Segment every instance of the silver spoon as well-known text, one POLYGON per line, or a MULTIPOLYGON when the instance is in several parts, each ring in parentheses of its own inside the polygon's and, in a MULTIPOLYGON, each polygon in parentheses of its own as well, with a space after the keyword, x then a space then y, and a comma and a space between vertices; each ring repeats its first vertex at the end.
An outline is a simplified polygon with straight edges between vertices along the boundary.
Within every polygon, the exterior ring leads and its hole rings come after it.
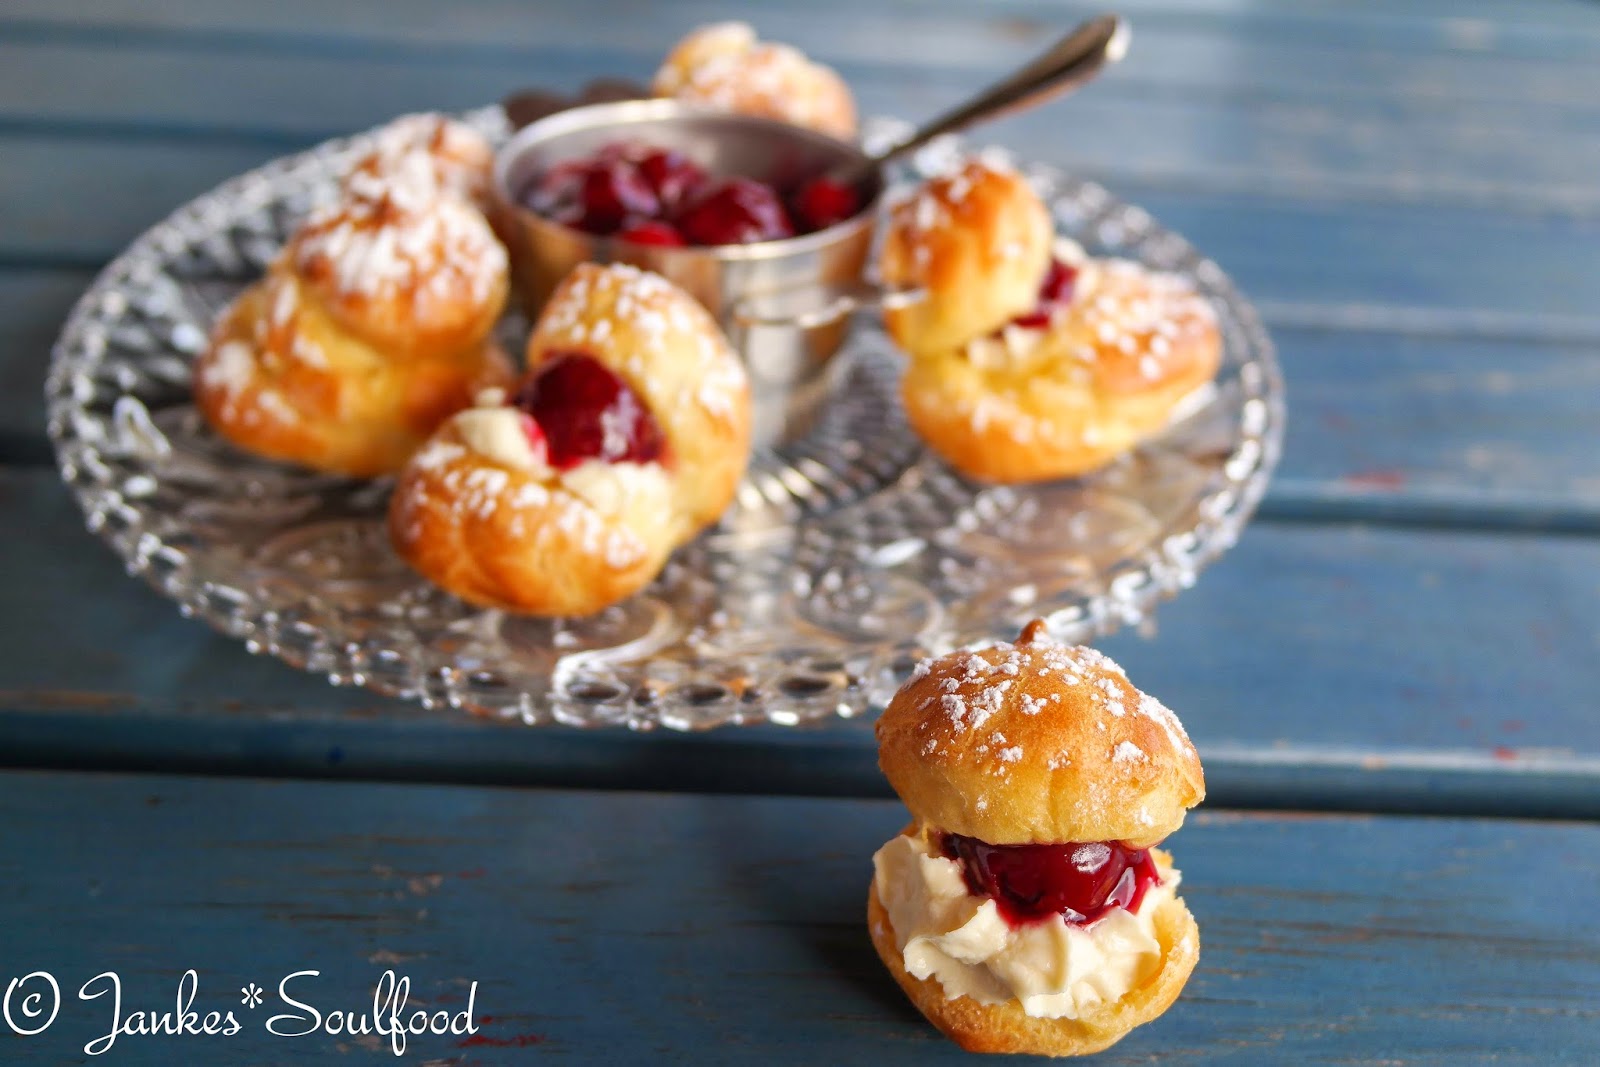
MULTIPOLYGON (((987 120, 1022 111, 1086 84, 1108 65, 1119 61, 1126 53, 1131 33, 1127 22, 1115 14, 1105 14, 1082 23, 1038 57, 960 105, 927 122, 904 139, 829 176, 843 184, 855 185, 879 169, 945 134, 957 132, 987 120)), ((885 292, 864 283, 821 289, 809 286, 746 297, 734 308, 732 318, 739 326, 778 326, 811 328, 832 322, 856 310, 901 305, 920 299, 921 291, 885 292)))
POLYGON ((1083 22, 1037 58, 965 102, 927 122, 904 139, 832 176, 846 184, 856 184, 874 171, 948 133, 958 132, 981 122, 1026 110, 1089 82, 1106 66, 1120 60, 1127 52, 1131 31, 1126 21, 1111 13, 1083 22))

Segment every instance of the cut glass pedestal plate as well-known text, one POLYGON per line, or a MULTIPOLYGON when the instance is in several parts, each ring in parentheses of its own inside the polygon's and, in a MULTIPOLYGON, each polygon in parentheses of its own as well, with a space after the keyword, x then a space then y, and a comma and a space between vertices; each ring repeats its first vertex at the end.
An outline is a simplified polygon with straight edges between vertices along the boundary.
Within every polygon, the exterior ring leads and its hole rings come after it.
MULTIPOLYGON (((477 609, 422 582, 389 549, 383 519, 390 483, 341 480, 253 459, 222 443, 200 420, 190 398, 190 368, 219 309, 258 275, 311 205, 330 194, 341 167, 365 137, 338 140, 249 172, 183 207, 143 236, 105 270, 75 308, 55 349, 47 391, 60 469, 96 533, 185 613, 330 681, 527 722, 691 729, 758 720, 789 724, 877 709, 923 654, 1014 636, 1024 621, 1043 615, 1057 638, 1083 642, 1148 617, 1157 603, 1192 585, 1201 569, 1231 546, 1260 498, 1280 450, 1283 392, 1271 345, 1254 312, 1216 265, 1140 209, 1049 167, 1019 163, 1051 205, 1059 230, 1095 253, 1112 253, 1187 276, 1217 309, 1226 348, 1221 373, 1163 436, 1090 477, 1041 486, 985 487, 963 480, 924 450, 898 411, 899 356, 871 318, 860 315, 842 353, 836 394, 811 434, 789 447, 758 451, 736 501, 721 524, 678 553, 657 581, 636 597, 589 619, 542 620, 477 609)), ((901 180, 944 166, 963 148, 951 141, 921 154, 901 180)), ((493 138, 506 133, 498 109, 467 116, 493 138)), ((513 347, 526 324, 511 317, 503 326, 513 347)))

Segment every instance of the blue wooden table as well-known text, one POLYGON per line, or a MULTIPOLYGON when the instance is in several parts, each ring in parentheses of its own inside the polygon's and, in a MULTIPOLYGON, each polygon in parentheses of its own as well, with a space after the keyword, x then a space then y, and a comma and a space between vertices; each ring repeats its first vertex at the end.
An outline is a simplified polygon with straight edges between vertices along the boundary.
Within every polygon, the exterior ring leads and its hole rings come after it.
MULTIPOLYGON (((497 1064, 562 1054, 581 1062, 913 1062, 961 1058, 912 1015, 874 961, 860 920, 869 853, 903 818, 876 769, 868 723, 671 736, 519 729, 331 687, 210 632, 131 579, 88 533, 52 468, 40 395, 49 346, 69 306, 109 256, 183 200, 270 158, 413 109, 478 107, 522 85, 576 86, 596 75, 647 76, 671 39, 697 23, 740 14, 841 69, 867 112, 923 116, 953 101, 1098 6, 1043 0, 816 0, 808 5, 380 0, 247 4, 184 0, 9 0, 0 7, 0 753, 0 986, 36 968, 61 976, 62 1019, 37 1038, 0 1037, 0 1062, 272 1063, 382 1055, 357 1040, 265 1037, 238 987, 320 968, 327 1005, 356 1008, 386 967, 411 974, 415 997, 457 1012, 477 980, 478 1035, 415 1039, 414 1063, 497 1064), (76 986, 107 968, 123 975, 129 1007, 166 1008, 188 967, 200 973, 199 1007, 233 1008, 249 1026, 236 1038, 125 1038, 96 1061, 83 1056, 105 1002, 76 1000, 76 986)), ((1103 1057, 1109 1063, 1594 1063, 1600 1043, 1600 867, 1600 549, 1600 6, 1588 0, 1367 0, 1359 3, 1129 0, 1136 38, 1129 59, 1088 93, 993 128, 991 138, 1103 182, 1205 248, 1258 304, 1279 345, 1292 400, 1281 472, 1242 544, 1157 617, 1155 634, 1116 634, 1103 646, 1185 719, 1206 760, 1213 809, 1173 842, 1207 946, 1194 982, 1172 1013, 1103 1057)))

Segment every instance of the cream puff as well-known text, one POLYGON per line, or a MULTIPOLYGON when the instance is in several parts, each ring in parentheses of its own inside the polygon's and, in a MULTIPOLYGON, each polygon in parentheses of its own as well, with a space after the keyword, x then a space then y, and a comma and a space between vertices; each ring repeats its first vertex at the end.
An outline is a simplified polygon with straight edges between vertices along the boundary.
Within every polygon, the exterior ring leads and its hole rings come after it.
POLYGON ((391 502, 389 530, 397 552, 428 580, 472 603, 523 613, 558 616, 591 614, 630 595, 655 578, 673 551, 719 517, 731 501, 749 457, 751 396, 742 364, 705 308, 663 278, 630 266, 581 264, 557 287, 529 339, 526 375, 516 392, 487 392, 478 405, 449 419, 402 472, 391 502))
POLYGON ((396 471, 444 419, 469 404, 479 390, 510 385, 513 368, 489 336, 508 296, 507 256, 479 212, 462 200, 375 178, 364 195, 351 195, 316 213, 299 229, 267 275, 224 311, 194 369, 197 408, 220 435, 249 452, 331 473, 365 477, 396 471))
POLYGON ((400 182, 423 190, 434 190, 468 199, 482 207, 488 203, 494 155, 493 147, 485 136, 463 122, 439 113, 423 113, 401 116, 378 130, 347 172, 343 184, 347 193, 370 197, 382 183, 400 182))
POLYGON ((1052 241, 1047 211, 1026 180, 1009 171, 975 159, 953 174, 932 180, 892 213, 879 267, 890 286, 923 290, 923 299, 885 312, 887 329, 911 357, 900 389, 909 422, 931 448, 968 477, 994 482, 1031 482, 1084 474, 1103 466, 1166 428, 1180 402, 1216 376, 1222 358, 1221 336, 1214 309, 1185 279, 1125 260, 1090 258, 1071 241, 1052 241))
POLYGON ((926 1018, 966 1050, 1067 1056, 1098 1052, 1162 1013, 1177 999, 1199 957, 1198 925, 1176 892, 1181 877, 1157 844, 1181 826, 1187 810, 1204 799, 1203 773, 1197 753, 1172 711, 1134 687, 1115 663, 1094 650, 1054 643, 1035 620, 1016 642, 925 661, 891 701, 876 726, 882 769, 914 817, 910 826, 876 853, 867 910, 871 939, 886 967, 926 1018))
POLYGON ((724 22, 704 26, 688 34, 673 48, 652 82, 655 95, 778 120, 806 127, 847 141, 856 135, 856 111, 853 98, 843 79, 832 68, 813 62, 792 46, 760 41, 751 26, 741 22, 724 22))

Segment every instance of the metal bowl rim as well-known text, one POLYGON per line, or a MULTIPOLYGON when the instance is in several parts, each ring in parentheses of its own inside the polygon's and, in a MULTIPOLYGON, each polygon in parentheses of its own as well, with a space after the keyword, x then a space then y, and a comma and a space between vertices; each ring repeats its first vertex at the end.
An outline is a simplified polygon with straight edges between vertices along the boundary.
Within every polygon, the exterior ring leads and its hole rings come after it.
POLYGON ((646 250, 670 259, 703 257, 725 262, 741 262, 798 257, 815 253, 848 240, 863 228, 872 228, 887 185, 880 173, 875 191, 855 216, 821 230, 778 240, 730 245, 677 247, 641 244, 589 233, 542 216, 519 203, 510 187, 510 173, 515 163, 532 148, 567 133, 602 127, 646 124, 689 118, 712 118, 732 124, 766 128, 801 141, 820 143, 865 160, 867 154, 857 145, 806 128, 763 117, 739 114, 669 99, 644 99, 585 105, 548 115, 515 132, 495 154, 494 193, 504 208, 538 228, 588 241, 603 249, 613 245, 646 250))

